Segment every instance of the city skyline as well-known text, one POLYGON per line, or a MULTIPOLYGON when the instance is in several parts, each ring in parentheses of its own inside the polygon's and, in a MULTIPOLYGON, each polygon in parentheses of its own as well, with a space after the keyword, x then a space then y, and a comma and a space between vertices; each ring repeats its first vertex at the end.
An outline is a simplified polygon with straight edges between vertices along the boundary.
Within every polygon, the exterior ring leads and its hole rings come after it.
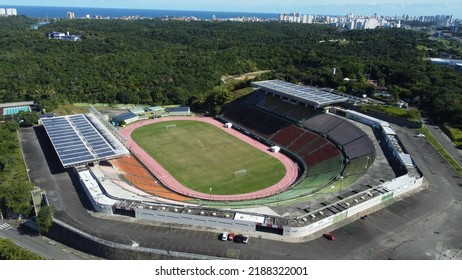
POLYGON ((125 1, 95 0, 83 0, 79 1, 63 0, 42 0, 39 5, 33 0, 15 0, 14 3, 8 1, 1 5, 10 6, 49 6, 72 7, 118 8, 127 9, 183 10, 200 11, 217 11, 240 12, 283 13, 297 12, 305 14, 344 15, 350 13, 358 15, 371 15, 375 13, 382 15, 389 16, 406 14, 414 16, 427 16, 443 14, 446 15, 453 15, 458 18, 462 18, 462 2, 459 0, 448 0, 439 2, 424 0, 373 0, 366 2, 359 0, 350 0, 347 5, 344 0, 327 0, 320 4, 319 1, 288 0, 284 1, 278 0, 255 0, 250 2, 246 0, 223 1, 203 0, 173 0, 169 1, 151 0, 129 0, 125 1))

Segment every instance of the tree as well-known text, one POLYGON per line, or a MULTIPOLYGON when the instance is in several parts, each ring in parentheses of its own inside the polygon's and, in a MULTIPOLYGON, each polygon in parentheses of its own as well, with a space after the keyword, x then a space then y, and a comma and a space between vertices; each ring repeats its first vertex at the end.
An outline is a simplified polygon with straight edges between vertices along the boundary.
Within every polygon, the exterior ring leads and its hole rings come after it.
MULTIPOLYGON (((335 88, 345 86, 348 93, 360 94, 364 91, 372 92, 372 88, 366 88, 365 73, 372 80, 377 80, 379 87, 399 86, 391 90, 396 98, 412 99, 418 96, 429 111, 433 111, 433 105, 440 107, 449 100, 458 105, 462 99, 460 74, 453 69, 430 64, 425 58, 436 57, 443 51, 458 59, 462 54, 461 50, 429 39, 425 33, 399 29, 354 30, 346 31, 323 25, 303 25, 279 23, 233 22, 179 22, 155 20, 143 20, 131 21, 115 20, 57 21, 35 30, 28 28, 35 20, 24 17, 2 17, 0 21, 0 103, 28 100, 34 100, 49 112, 64 102, 145 103, 158 105, 175 104, 192 105, 196 108, 218 112, 229 97, 207 98, 215 86, 219 85, 222 75, 234 75, 253 70, 271 70, 260 79, 278 79, 315 86, 335 88), (70 32, 82 35, 83 40, 79 42, 65 42, 46 39, 46 33, 52 31, 70 32), (454 90, 455 95, 440 104, 433 104, 440 94, 434 93, 454 90), (348 78, 359 83, 347 85, 343 78, 348 78)), ((459 104, 450 115, 442 109, 433 114, 452 123, 460 116, 459 104)))
POLYGON ((39 116, 38 115, 36 112, 32 112, 20 111, 16 117, 16 118, 20 123, 21 126, 29 127, 34 125, 38 123, 39 116))
POLYGON ((230 88, 232 86, 228 85, 223 85, 219 86, 216 86, 211 93, 208 98, 208 102, 211 104, 211 109, 213 109, 213 114, 219 114, 222 106, 233 99, 233 95, 230 88))
POLYGON ((30 193, 32 186, 27 182, 23 182, 16 178, 4 180, 0 186, 0 190, 2 191, 0 195, 0 200, 5 206, 9 208, 16 213, 20 213, 24 216, 28 216, 31 210, 31 206, 30 199, 31 201, 30 193))
POLYGON ((345 93, 347 89, 346 86, 341 85, 343 86, 338 86, 337 89, 338 93, 339 92, 345 93))
POLYGON ((44 259, 40 256, 15 244, 12 240, 0 238, 0 260, 42 260, 44 259))
POLYGON ((36 222, 39 227, 41 233, 46 233, 51 229, 52 225, 52 209, 51 207, 47 205, 48 206, 41 207, 38 214, 37 213, 36 222))
POLYGON ((4 124, 4 126, 7 130, 11 132, 15 132, 19 127, 19 126, 18 122, 14 121, 6 121, 4 124))

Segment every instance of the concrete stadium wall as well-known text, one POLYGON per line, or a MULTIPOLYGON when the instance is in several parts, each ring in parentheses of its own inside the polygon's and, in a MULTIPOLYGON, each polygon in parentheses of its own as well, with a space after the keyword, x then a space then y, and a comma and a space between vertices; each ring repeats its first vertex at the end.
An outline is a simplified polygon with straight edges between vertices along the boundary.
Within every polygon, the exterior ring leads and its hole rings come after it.
MULTIPOLYGON (((101 191, 98 193, 94 191, 95 188, 99 188, 99 183, 95 179, 88 176, 86 178, 81 174, 76 171, 75 172, 79 177, 79 181, 89 200, 96 211, 106 214, 112 214, 112 207, 116 201, 108 197, 101 191), (93 188, 93 194, 91 189, 93 188)), ((86 171, 90 174, 90 171, 86 171)))
MULTIPOLYGON (((393 183, 394 190, 376 197, 370 199, 351 207, 346 210, 313 223, 300 227, 295 227, 285 226, 283 229, 283 236, 292 237, 303 237, 317 232, 347 218, 353 217, 359 213, 370 209, 392 198, 397 197, 422 185, 423 178, 414 178, 404 175, 390 182, 383 183, 381 187, 385 188, 393 183), (409 182, 410 179, 414 179, 413 181, 409 182)), ((192 215, 170 212, 162 212, 149 209, 135 209, 135 217, 139 219, 148 220, 159 222, 207 227, 219 229, 252 231, 256 232, 256 222, 239 221, 217 217, 192 215)))
POLYGON ((374 198, 357 205, 354 206, 345 211, 347 213, 347 217, 351 217, 361 212, 376 206, 382 202, 382 196, 379 196, 374 198))
POLYGON ((137 219, 148 220, 159 222, 181 224, 196 226, 203 226, 221 229, 238 230, 251 231, 255 231, 256 226, 256 222, 251 222, 239 220, 235 220, 230 218, 223 218, 210 216, 192 215, 180 213, 168 212, 162 212, 154 210, 148 209, 141 209, 135 208, 135 216, 137 219))
MULTIPOLYGON (((338 213, 316 222, 303 227, 285 227, 283 235, 289 237, 303 237, 312 234, 330 226, 345 219, 372 208, 388 200, 392 197, 396 197, 402 195, 407 192, 417 188, 421 186, 423 182, 423 177, 417 179, 410 183, 408 181, 409 175, 405 175, 397 179, 398 181, 402 181, 402 185, 398 184, 398 186, 395 190, 390 192, 373 198, 364 202, 351 207, 344 211, 338 213)), ((384 183, 383 186, 386 187, 387 183, 384 183)), ((396 186, 396 180, 395 182, 395 188, 396 186)))
POLYGON ((329 216, 329 217, 303 227, 290 227, 288 226, 284 227, 283 236, 292 237, 302 237, 307 236, 323 229, 327 227, 332 225, 334 220, 334 216, 329 216))
POLYGON ((151 259, 162 260, 176 260, 180 259, 185 260, 206 260, 225 259, 219 256, 211 256, 201 255, 164 250, 133 246, 130 244, 124 244, 108 241, 82 231, 69 225, 64 222, 57 219, 53 219, 53 226, 46 236, 66 245, 84 252, 107 259, 132 260, 147 260, 151 259))

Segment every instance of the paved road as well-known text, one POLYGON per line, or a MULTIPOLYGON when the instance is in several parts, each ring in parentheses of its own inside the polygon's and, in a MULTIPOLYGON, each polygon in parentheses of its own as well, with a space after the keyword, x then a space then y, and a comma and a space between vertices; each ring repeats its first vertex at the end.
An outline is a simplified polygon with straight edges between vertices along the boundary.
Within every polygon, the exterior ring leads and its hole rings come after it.
POLYGON ((26 248, 47 259, 52 260, 76 260, 97 259, 96 257, 86 254, 53 241, 43 236, 38 236, 33 232, 22 226, 16 221, 4 220, 0 220, 0 237, 7 238, 11 240, 22 247, 26 248))
POLYGON ((249 245, 218 241, 218 232, 211 232, 207 229, 180 227, 173 227, 147 222, 140 223, 134 219, 113 215, 118 221, 91 217, 87 211, 92 209, 78 183, 71 180, 70 174, 59 168, 59 161, 47 141, 38 142, 36 135, 43 139, 43 131, 30 129, 21 130, 21 134, 26 162, 32 181, 47 191, 50 201, 58 210, 55 216, 84 231, 104 239, 131 245, 136 242, 141 247, 145 247, 222 257, 245 259, 419 259, 461 258, 460 251, 462 247, 462 236, 460 231, 462 224, 460 217, 462 203, 462 180, 448 165, 425 139, 414 137, 415 131, 397 128, 397 132, 413 158, 429 181, 429 187, 414 195, 394 203, 388 207, 369 215, 367 220, 359 220, 335 230, 336 240, 332 242, 321 238, 299 244, 270 240, 263 234, 263 239, 252 237, 249 245))
POLYGON ((429 117, 424 114, 423 121, 424 121, 426 126, 434 136, 437 140, 452 157, 462 166, 462 152, 461 150, 456 148, 454 143, 452 141, 439 127, 440 126, 435 125, 429 117))

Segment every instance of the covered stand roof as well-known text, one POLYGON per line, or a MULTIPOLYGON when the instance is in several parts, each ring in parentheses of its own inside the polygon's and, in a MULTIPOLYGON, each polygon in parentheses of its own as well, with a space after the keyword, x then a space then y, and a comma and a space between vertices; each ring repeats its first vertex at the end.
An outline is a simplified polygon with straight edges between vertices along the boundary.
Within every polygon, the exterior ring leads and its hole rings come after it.
MULTIPOLYGON (((127 149, 118 149, 113 146, 87 118, 85 115, 75 115, 50 118, 42 118, 40 121, 43 125, 53 145, 62 164, 66 168, 85 163, 117 157, 128 153, 127 149)), ((109 141, 117 141, 114 138, 109 141)))
POLYGON ((318 108, 337 103, 344 102, 348 100, 348 98, 335 94, 319 90, 315 88, 289 83, 284 81, 276 80, 268 80, 266 81, 252 82, 251 85, 265 91, 269 92, 303 103, 311 105, 318 108))

